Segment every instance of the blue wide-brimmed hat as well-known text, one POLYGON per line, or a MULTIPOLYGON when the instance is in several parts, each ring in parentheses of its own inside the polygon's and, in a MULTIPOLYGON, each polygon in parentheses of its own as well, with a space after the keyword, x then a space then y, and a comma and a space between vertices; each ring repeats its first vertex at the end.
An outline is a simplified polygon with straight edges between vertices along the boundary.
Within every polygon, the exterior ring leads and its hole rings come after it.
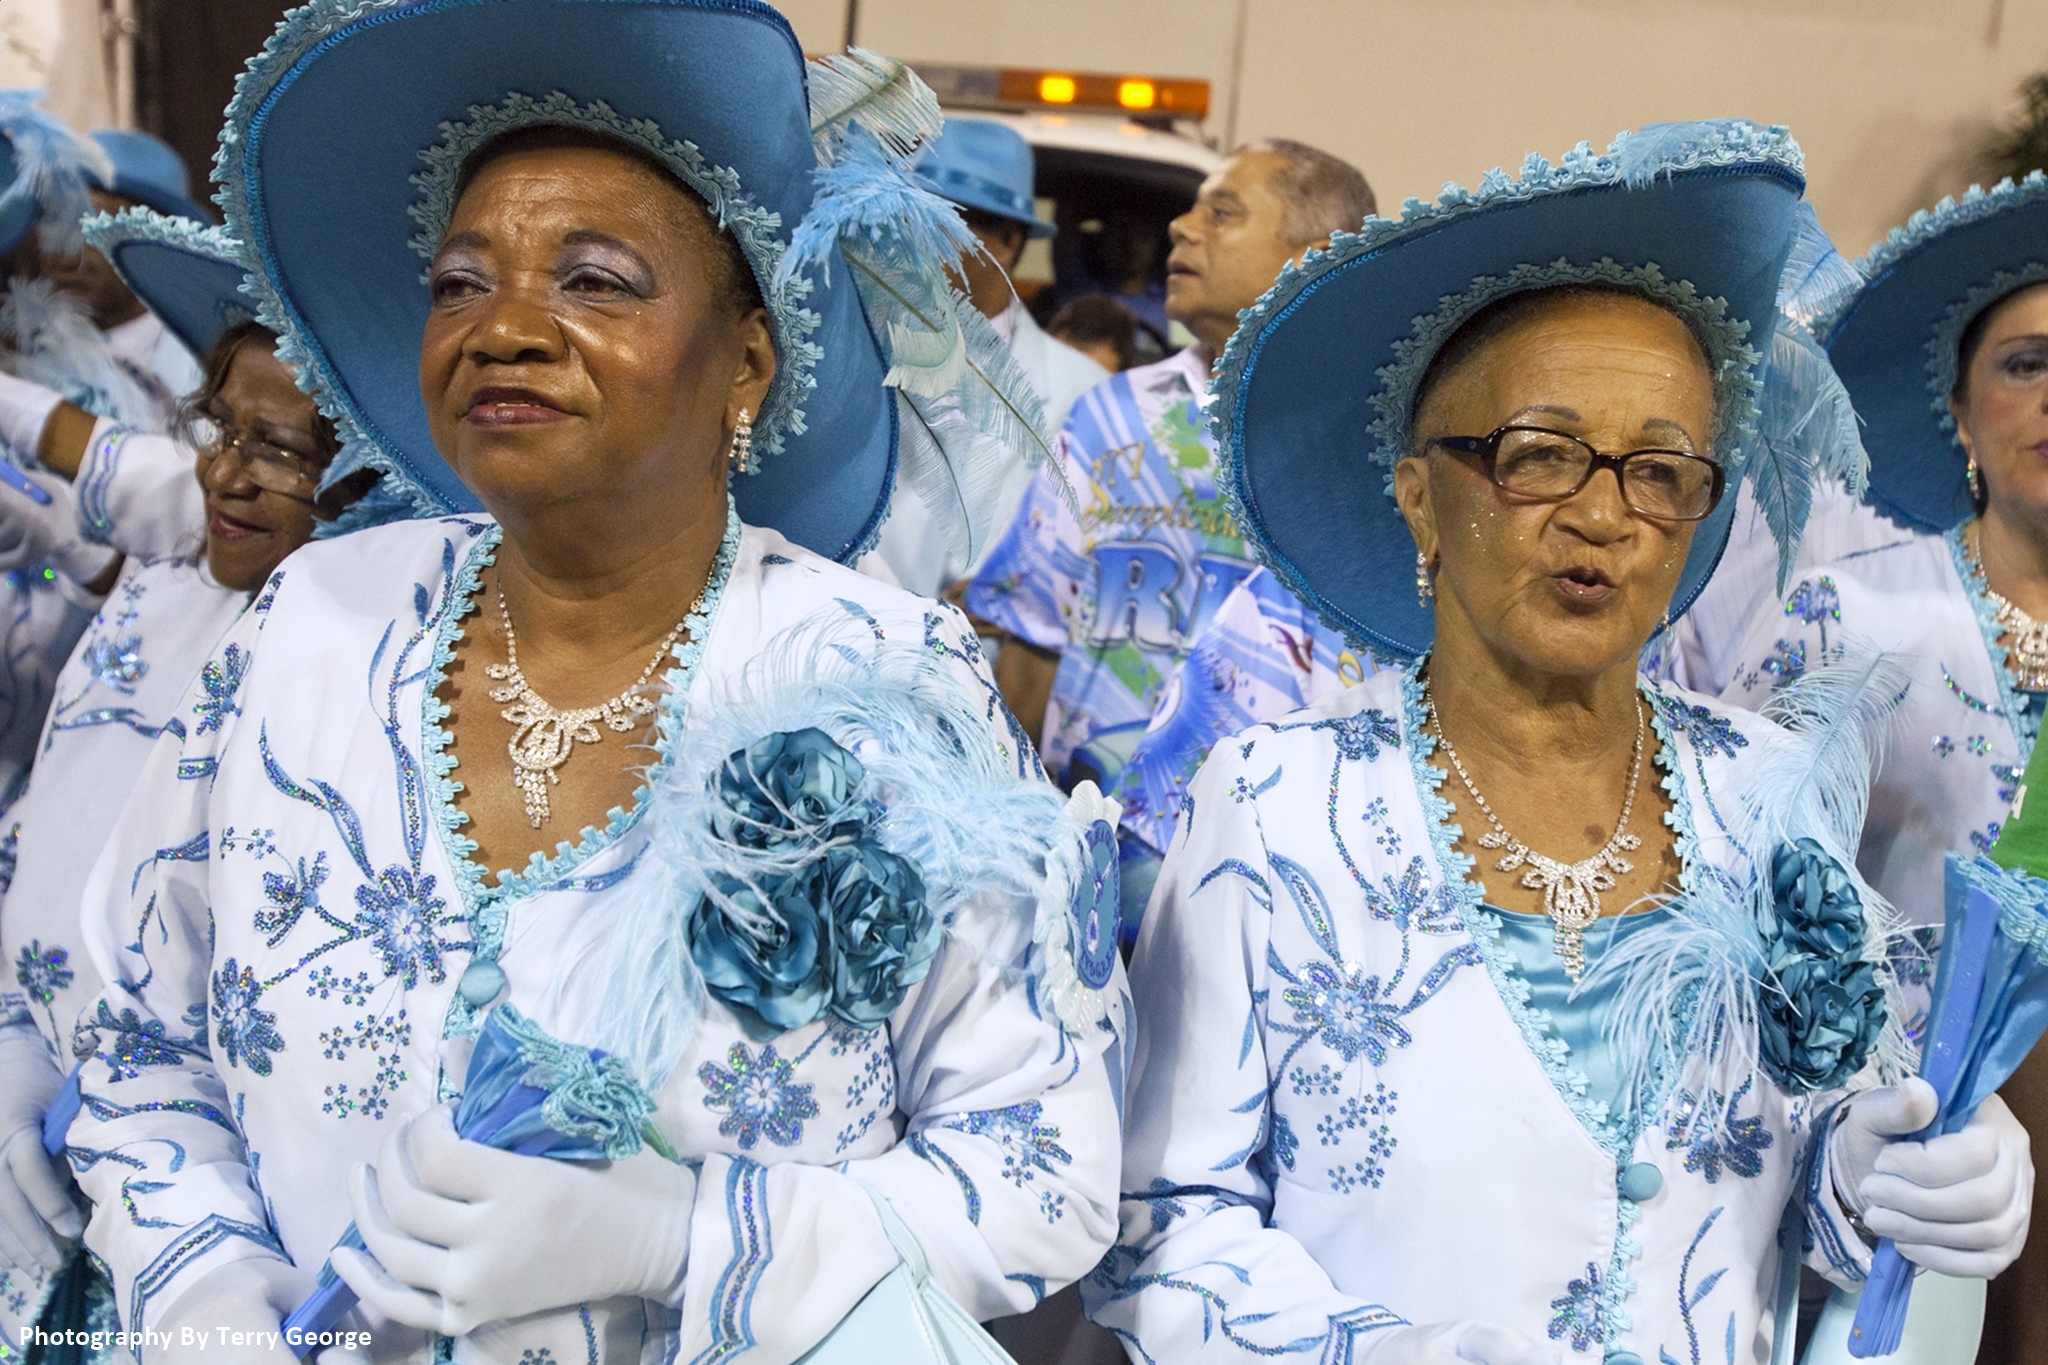
POLYGON ((1010 126, 986 119, 948 118, 939 137, 926 143, 916 165, 917 174, 939 195, 961 206, 1023 223, 1032 239, 1055 236, 1056 226, 1037 217, 1034 198, 1035 166, 1031 145, 1010 126))
POLYGON ((1856 264, 1864 282, 1856 294, 1816 324, 1836 369, 1865 422, 1864 440, 1870 454, 1869 500, 1876 509, 1901 526, 1920 532, 1944 532, 1975 515, 1966 484, 1966 460, 1948 403, 1958 377, 1960 339, 1972 321, 1999 300, 2022 288, 2048 280, 2048 178, 2036 170, 2020 182, 2004 181, 1989 191, 1973 186, 1960 201, 1945 198, 1934 210, 1918 212, 1856 264))
POLYGON ((1780 285, 1827 245, 1803 207, 1803 158, 1786 130, 1736 120, 1653 126, 1618 138, 1604 155, 1582 143, 1556 166, 1532 155, 1515 178, 1494 170, 1470 191, 1451 185, 1435 205, 1409 200, 1398 220, 1374 218, 1293 266, 1242 319, 1219 365, 1211 417, 1219 439, 1226 497, 1256 554, 1352 643, 1386 655, 1414 657, 1431 645, 1435 621, 1414 593, 1414 541, 1392 497, 1393 465, 1410 453, 1412 408, 1431 359, 1467 320, 1507 295, 1573 284, 1630 292, 1673 310, 1702 342, 1716 380, 1716 454, 1729 474, 1729 494, 1698 528, 1670 612, 1676 619, 1698 595, 1720 560, 1736 505, 1735 480, 1748 473, 1781 548, 1781 573, 1807 516, 1813 476, 1825 470, 1859 489, 1863 457, 1847 402, 1811 335, 1776 310, 1780 285))
POLYGON ((281 352, 341 431, 349 453, 328 474, 344 478, 358 457, 378 467, 426 513, 476 509, 477 501, 435 449, 417 386, 417 356, 430 304, 422 273, 451 215, 464 164, 492 139, 529 126, 561 126, 608 135, 650 155, 698 194, 747 257, 769 312, 779 369, 753 429, 758 472, 733 478, 740 516, 849 563, 873 541, 899 473, 919 491, 954 499, 1012 444, 1042 445, 1043 412, 991 328, 947 291, 942 268, 973 242, 952 207, 914 183, 908 168, 917 146, 941 122, 932 95, 903 64, 861 51, 810 65, 783 17, 755 0, 319 0, 290 12, 241 78, 229 107, 214 171, 230 230, 251 253, 259 319, 282 335, 281 352))
POLYGON ((59 119, 37 107, 45 92, 33 89, 0 90, 0 256, 14 250, 34 227, 42 226, 44 246, 54 251, 75 251, 79 245, 78 224, 92 210, 87 189, 112 171, 105 152, 96 142, 80 137, 59 119))
POLYGON ((131 130, 105 129, 92 132, 91 139, 105 152, 111 174, 95 178, 96 188, 133 200, 167 216, 184 218, 203 224, 212 223, 216 215, 191 197, 189 173, 182 158, 166 143, 149 134, 131 130))
POLYGON ((242 288, 248 274, 239 244, 221 228, 186 218, 166 216, 145 208, 95 216, 84 224, 85 240, 107 257, 129 288, 195 357, 204 358, 225 330, 255 318, 255 299, 242 288))

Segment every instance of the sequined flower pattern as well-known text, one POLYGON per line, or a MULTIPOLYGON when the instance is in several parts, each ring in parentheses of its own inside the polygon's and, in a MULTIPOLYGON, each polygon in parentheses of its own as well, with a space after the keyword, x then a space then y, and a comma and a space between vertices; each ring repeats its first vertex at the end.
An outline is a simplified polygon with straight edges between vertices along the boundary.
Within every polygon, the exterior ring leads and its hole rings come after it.
POLYGON ((691 954, 708 990, 724 1002, 756 1039, 804 1026, 829 1013, 859 1028, 880 1026, 928 971, 942 934, 917 863, 886 848, 875 834, 882 808, 864 793, 865 770, 856 757, 818 729, 808 728, 768 735, 728 757, 713 779, 713 834, 737 850, 759 850, 744 878, 720 872, 690 916, 691 954))
POLYGON ((1847 870, 1813 840, 1804 838, 1781 845, 1772 858, 1772 904, 1763 928, 1765 971, 1760 985, 1759 1040, 1763 1067, 1788 1093, 1797 1095, 1838 1087, 1863 1066, 1886 1021, 1886 1008, 1875 966, 1863 959, 1865 915, 1860 896, 1847 870))
POLYGON ((272 1069, 271 1052, 284 1050, 284 1041, 276 1028, 276 1014, 256 1007, 264 988, 250 967, 239 967, 231 956, 212 980, 213 1012, 217 1021, 215 1038, 230 1065, 245 1064, 254 1074, 268 1076, 272 1069))
POLYGON ((16 981, 32 999, 46 1006, 73 983, 74 973, 68 964, 68 951, 60 946, 43 947, 39 940, 33 940, 22 947, 17 960, 16 981))
POLYGON ((752 1150, 764 1135, 774 1146, 793 1146, 801 1140, 803 1121, 819 1115, 811 1085, 794 1081, 794 1063, 778 1055, 772 1043, 764 1045, 757 1057, 743 1043, 735 1043, 729 1050, 725 1067, 708 1061, 700 1065, 697 1076, 706 1089, 705 1107, 727 1114, 719 1126, 720 1135, 735 1139, 740 1150, 752 1150))

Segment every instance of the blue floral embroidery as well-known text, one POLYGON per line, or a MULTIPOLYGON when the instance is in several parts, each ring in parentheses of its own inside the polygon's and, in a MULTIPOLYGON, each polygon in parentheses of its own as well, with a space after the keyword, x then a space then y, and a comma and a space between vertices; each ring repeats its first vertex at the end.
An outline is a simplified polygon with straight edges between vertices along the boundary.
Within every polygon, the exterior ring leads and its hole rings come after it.
POLYGON ((1551 1300, 1550 1306, 1554 1311, 1547 1328, 1548 1337, 1554 1341, 1569 1336, 1571 1350, 1581 1353, 1606 1340, 1604 1292, 1601 1273, 1596 1263, 1588 1262, 1584 1277, 1569 1280, 1565 1294, 1551 1300))
POLYGON ((399 977, 405 990, 414 990, 423 974, 432 985, 445 980, 441 941, 437 935, 446 901, 434 895, 436 879, 430 874, 418 874, 398 864, 382 870, 375 882, 358 885, 355 894, 359 909, 359 922, 379 956, 387 977, 399 977))
POLYGON ((1667 1150, 1687 1150, 1684 1166, 1688 1172, 1701 1174, 1709 1184, 1717 1182, 1724 1167, 1732 1174, 1745 1178, 1760 1177, 1764 1166, 1763 1152, 1772 1146, 1774 1140, 1761 1116, 1737 1119, 1736 1112, 1754 1084, 1747 1079, 1724 1104, 1719 1093, 1710 1089, 1698 1100, 1688 1092, 1681 1092, 1673 1105, 1677 1116, 1670 1126, 1666 1142, 1667 1150), (1717 1114, 1723 1116, 1718 1135, 1709 1137, 1694 1136, 1693 1121, 1703 1114, 1717 1114))
POLYGON ((81 1023, 81 1028, 89 1028, 98 1034, 97 1057, 110 1067, 109 1082, 137 1078, 145 1066, 183 1066, 191 1057, 205 1055, 203 1036, 189 1040, 172 1037, 160 1020, 141 1021, 135 1009, 123 1009, 118 1016, 112 1013, 106 1000, 96 1002, 96 1015, 81 1023))
POLYGON ((266 1077, 272 1071, 271 1052, 284 1050, 285 1042, 275 1027, 276 1015, 256 1007, 264 988, 249 967, 239 967, 232 956, 215 975, 212 982, 213 1011, 218 1020, 216 1038, 230 1065, 246 1063, 252 1072, 266 1077))
POLYGON ((793 1146, 802 1139, 802 1121, 817 1117, 819 1111, 810 1084, 793 1081, 795 1063, 778 1056, 773 1043, 765 1044, 758 1057, 751 1054, 744 1043, 734 1042, 729 1051, 725 1068, 708 1061, 699 1066, 698 1077, 706 1089, 705 1108, 727 1112, 718 1129, 722 1136, 736 1138, 740 1150, 751 1150, 764 1134, 775 1146, 793 1146))
POLYGON ((32 940, 20 950, 17 965, 17 981, 34 1001, 48 1006, 58 993, 68 988, 74 979, 74 972, 68 965, 68 950, 55 944, 45 950, 38 940, 32 940))
POLYGON ((203 734, 218 731, 229 716, 241 714, 236 697, 247 671, 250 655, 237 644, 230 643, 218 661, 210 660, 202 667, 200 678, 206 694, 193 708, 198 719, 194 734, 203 734))
POLYGON ((1837 586, 1831 577, 1823 575, 1815 579, 1802 582, 1794 590, 1785 603, 1784 614, 1797 619, 1806 624, 1815 624, 1825 621, 1840 622, 1840 600, 1837 586))
POLYGON ((1763 672, 1772 675, 1775 687, 1787 685, 1803 677, 1807 670, 1807 657, 1806 642, 1780 639, 1775 644, 1771 653, 1760 666, 1763 672))
MULTIPOLYGON (((1726 1273, 1725 1268, 1715 1270, 1703 1277, 1696 1287, 1690 1287, 1690 1279, 1695 1255, 1705 1237, 1725 1210, 1725 1206, 1717 1206, 1707 1216, 1694 1236, 1682 1261, 1677 1290, 1681 1320, 1688 1338, 1689 1362, 1680 1362, 1665 1349, 1659 1348, 1660 1365, 1699 1365, 1702 1359, 1699 1332, 1695 1320, 1695 1313, 1726 1273)), ((1734 1315, 1731 1311, 1728 1327, 1731 1363, 1733 1354, 1734 1315)))
POLYGON ((297 859, 295 874, 265 873, 263 879, 264 892, 270 908, 258 911, 254 918, 254 929, 266 936, 266 946, 275 947, 291 930, 306 910, 319 908, 318 889, 328 876, 327 859, 324 851, 317 854, 310 865, 304 857, 297 859))
POLYGON ((1293 1132, 1289 1118, 1284 1114, 1275 1113, 1269 1147, 1272 1158, 1289 1171, 1294 1170, 1300 1138, 1293 1132))
MULTIPOLYGON (((1041 1122, 1042 1105, 1034 1099, 998 1110, 974 1111, 948 1120, 939 1125, 995 1142, 1004 1155, 1002 1175, 1018 1188, 1024 1190, 1040 1171, 1054 1174, 1054 1164, 1071 1164, 1071 1154, 1060 1145, 1061 1129, 1041 1122)), ((1063 1215, 1064 1198, 1060 1196, 1041 1197, 1041 1212, 1050 1224, 1063 1215)))
POLYGON ((1341 761, 1375 761, 1379 755, 1381 746, 1398 747, 1401 737, 1397 723, 1378 708, 1370 708, 1356 714, 1314 721, 1272 725, 1271 729, 1281 732, 1303 728, 1331 732, 1341 761))
POLYGON ((1718 714, 1707 706, 1688 703, 1681 697, 1660 688, 1646 694, 1669 730, 1683 734, 1697 755, 1703 758, 1721 755, 1732 758, 1749 743, 1748 738, 1736 729, 1728 718, 1718 714))
POLYGON ((148 664, 141 656, 142 639, 138 634, 130 634, 116 639, 99 638, 91 641, 82 654, 82 661, 87 672, 95 681, 121 693, 132 695, 148 670, 148 664))

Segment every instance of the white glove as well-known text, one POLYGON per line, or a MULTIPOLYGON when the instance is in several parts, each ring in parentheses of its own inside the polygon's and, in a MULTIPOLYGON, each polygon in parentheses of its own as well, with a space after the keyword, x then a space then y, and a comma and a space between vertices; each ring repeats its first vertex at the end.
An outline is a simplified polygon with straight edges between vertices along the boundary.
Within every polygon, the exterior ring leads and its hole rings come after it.
POLYGON ((351 1175, 349 1191, 355 1222, 375 1261, 351 1249, 335 1249, 329 1263, 368 1308, 409 1326, 460 1337, 480 1324, 618 1296, 636 1296, 676 1306, 681 1300, 697 1181, 694 1171, 646 1151, 619 1162, 580 1162, 506 1153, 457 1137, 450 1105, 397 1126, 386 1140, 375 1169, 359 1164, 351 1175))
POLYGON ((1963 1130, 1922 1143, 1898 1140, 1932 1122, 1939 1106, 1935 1092, 1925 1080, 1914 1077, 1897 1086, 1867 1092, 1852 1099, 1830 1142, 1835 1191, 1872 1234, 1891 1238, 1904 1258, 1950 1276, 1991 1279, 2019 1256, 2029 1227, 2034 1179, 2028 1135, 1996 1094, 1985 1101, 1963 1130))
POLYGON ((45 1110, 64 1082, 40 1035, 30 1026, 0 1033, 0 1264, 55 1273, 62 1266, 71 1246, 82 1234, 84 1218, 72 1198, 73 1184, 68 1169, 46 1155, 42 1147, 41 1122, 45 1110))
POLYGON ((39 467, 28 471, 12 464, 0 480, 0 572, 11 571, 39 561, 47 561, 73 582, 82 585, 99 577, 115 560, 117 551, 86 541, 81 534, 75 494, 69 482, 39 467), (30 482, 48 494, 48 502, 37 502, 10 483, 15 476, 30 482))
POLYGON ((315 1286, 315 1277, 283 1261, 265 1257, 231 1262, 207 1272, 177 1296, 161 1320, 149 1325, 169 1347, 143 1351, 143 1360, 205 1361, 206 1365, 296 1365, 298 1354, 282 1340, 282 1321, 315 1286))
POLYGON ((1467 1319, 1448 1322, 1376 1330, 1360 1342, 1365 1352, 1356 1359, 1362 1365, 1563 1365, 1561 1347, 1535 1341, 1512 1329, 1482 1320, 1467 1319))
POLYGON ((50 415, 63 401, 62 395, 42 385, 0 371, 0 439, 24 455, 33 457, 37 453, 42 433, 50 415))

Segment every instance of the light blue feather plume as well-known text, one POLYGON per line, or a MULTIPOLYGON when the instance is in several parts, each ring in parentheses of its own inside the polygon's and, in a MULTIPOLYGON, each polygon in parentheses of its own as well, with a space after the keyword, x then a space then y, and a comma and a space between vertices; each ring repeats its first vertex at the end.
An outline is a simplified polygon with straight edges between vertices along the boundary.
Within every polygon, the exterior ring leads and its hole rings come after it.
POLYGON ((832 165, 849 130, 857 126, 875 137, 895 159, 907 163, 923 140, 937 134, 943 121, 935 96, 907 65, 887 55, 856 47, 843 54, 830 54, 807 63, 811 132, 820 165, 832 165))
POLYGON ((693 908, 706 896, 742 919, 754 913, 717 889, 717 877, 752 885, 789 867, 797 855, 739 848, 712 835, 709 780, 729 755, 767 734, 817 727, 856 755, 866 770, 863 789, 886 807, 877 832, 887 849, 916 862, 952 950, 974 952, 1008 974, 1032 970, 1040 923, 1068 915, 1068 899, 1085 855, 1078 828, 1065 816, 1067 798, 1044 782, 1020 782, 989 734, 988 697, 975 695, 960 675, 930 650, 907 643, 875 644, 867 624, 848 615, 842 622, 813 620, 772 641, 728 689, 693 706, 648 801, 649 865, 637 878, 605 970, 615 1001, 596 1044, 625 1059, 648 1089, 656 1093, 689 1047, 704 1008, 705 990, 689 949, 687 923, 693 908))
POLYGON ((1613 985, 1616 999, 1603 1030, 1616 1055, 1630 1060, 1624 1088, 1635 1111, 1650 1116, 1680 1096, 1719 1096, 1688 1115, 1688 1130, 1697 1141, 1713 1140, 1728 1117, 1724 1104, 1758 1073, 1759 984, 1766 967, 1760 930, 1772 908, 1772 856, 1787 841, 1812 838, 1849 873, 1862 900, 1866 921, 1864 953, 1887 990, 1890 1018, 1872 1056, 1881 1075, 1890 1078, 1910 1072, 1915 1054, 1901 1027, 1902 1003, 1888 959, 1893 943, 1907 931, 1896 911, 1855 871, 1855 855, 1887 729, 1908 678, 1898 659, 1853 648, 1841 662, 1814 669, 1775 699, 1768 715, 1786 729, 1759 737, 1761 750, 1750 763, 1732 833, 1740 853, 1740 872, 1696 864, 1691 885, 1670 903, 1670 918, 1605 949, 1579 989, 1613 985))
POLYGON ((1778 286, 1778 307, 1782 313, 1810 331, 1821 317, 1832 316, 1847 299, 1863 286, 1864 276, 1838 250, 1819 222, 1811 202, 1802 199, 1797 206, 1795 238, 1778 286))
POLYGON ((82 301, 46 280, 15 279, 0 302, 0 367, 17 377, 43 385, 96 416, 113 418, 134 430, 162 434, 164 426, 157 403, 119 361, 82 301))
POLYGON ((1675 167, 1695 160, 1702 150, 1717 148, 1727 143, 1731 129, 1754 127, 1741 120, 1699 120, 1648 124, 1617 139, 1613 152, 1625 185, 1632 189, 1648 188, 1662 174, 1667 174, 1675 167))
POLYGON ((1860 499, 1867 486, 1868 458, 1862 444, 1855 410, 1825 351, 1805 326, 1781 313, 1776 318, 1759 406, 1758 434, 1743 469, 1779 550, 1778 590, 1781 595, 1789 586, 1818 479, 1830 477, 1860 499))
MULTIPOLYGON (((856 127, 841 138, 834 163, 815 171, 817 191, 811 210, 795 230, 778 275, 813 270, 828 278, 836 256, 848 268, 889 367, 884 381, 898 391, 904 436, 900 446, 901 481, 931 509, 956 553, 971 560, 994 529, 984 524, 1005 471, 1018 452, 1033 465, 1049 457, 1052 444, 1043 402, 999 335, 957 289, 946 273, 964 252, 980 248, 953 205, 922 187, 871 133, 856 127)), ((1052 464, 1071 503, 1075 497, 1056 461, 1052 464)))
POLYGON ((0 209, 27 200, 37 205, 42 248, 56 255, 77 253, 82 243, 79 227, 82 219, 93 212, 88 192, 94 179, 110 184, 114 173, 105 151, 89 138, 80 137, 62 121, 35 106, 45 93, 39 90, 0 90, 0 131, 12 145, 17 167, 14 179, 0 195, 0 209))

